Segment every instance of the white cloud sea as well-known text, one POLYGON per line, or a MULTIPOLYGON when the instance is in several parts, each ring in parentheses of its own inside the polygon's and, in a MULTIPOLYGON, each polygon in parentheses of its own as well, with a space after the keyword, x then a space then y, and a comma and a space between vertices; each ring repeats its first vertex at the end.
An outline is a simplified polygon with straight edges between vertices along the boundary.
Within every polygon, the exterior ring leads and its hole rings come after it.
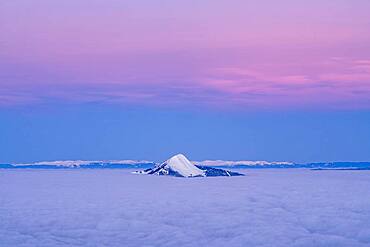
POLYGON ((0 247, 54 247, 79 246, 134 247, 138 246, 157 247, 237 246, 280 247, 370 247, 370 171, 321 171, 278 169, 280 170, 242 170, 248 175, 243 177, 197 178, 190 179, 136 175, 131 174, 129 170, 0 170, 0 247))

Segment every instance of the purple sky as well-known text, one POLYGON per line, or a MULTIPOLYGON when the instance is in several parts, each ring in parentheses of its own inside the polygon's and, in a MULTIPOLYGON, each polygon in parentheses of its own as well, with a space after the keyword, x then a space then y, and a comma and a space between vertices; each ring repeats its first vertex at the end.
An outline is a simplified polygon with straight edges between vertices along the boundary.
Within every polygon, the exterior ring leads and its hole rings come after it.
POLYGON ((310 1, 285 0, 281 1, 266 0, 256 1, 243 0, 199 1, 153 1, 81 0, 65 1, 43 0, 14 0, 0 2, 0 100, 0 106, 5 107, 45 103, 47 99, 75 103, 98 102, 113 104, 162 105, 220 108, 237 108, 250 110, 267 109, 370 109, 370 103, 370 2, 366 0, 310 1))
POLYGON ((184 153, 193 159, 227 159, 307 161, 370 161, 370 137, 370 0, 217 0, 126 0, 10 0, 0 2, 0 162, 23 162, 62 159, 144 159, 160 161, 175 153, 184 153))

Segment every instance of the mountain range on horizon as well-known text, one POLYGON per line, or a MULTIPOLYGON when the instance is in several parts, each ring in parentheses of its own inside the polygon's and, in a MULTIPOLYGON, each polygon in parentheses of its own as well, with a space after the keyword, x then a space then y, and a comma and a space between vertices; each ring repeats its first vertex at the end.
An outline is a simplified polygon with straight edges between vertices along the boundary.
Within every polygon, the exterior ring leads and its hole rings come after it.
MULTIPOLYGON (((145 160, 132 160, 71 160, 49 161, 45 161, 29 163, 0 163, 0 169, 20 169, 24 168, 33 169, 79 169, 114 169, 137 168, 148 169, 162 163, 145 160)), ((194 164, 200 166, 223 168, 245 169, 252 168, 309 168, 313 169, 317 168, 330 169, 336 168, 351 169, 370 169, 370 162, 348 162, 344 161, 326 162, 315 162, 301 163, 297 162, 275 161, 272 162, 268 161, 255 161, 243 160, 239 161, 219 160, 206 160, 202 161, 190 161, 194 164)))

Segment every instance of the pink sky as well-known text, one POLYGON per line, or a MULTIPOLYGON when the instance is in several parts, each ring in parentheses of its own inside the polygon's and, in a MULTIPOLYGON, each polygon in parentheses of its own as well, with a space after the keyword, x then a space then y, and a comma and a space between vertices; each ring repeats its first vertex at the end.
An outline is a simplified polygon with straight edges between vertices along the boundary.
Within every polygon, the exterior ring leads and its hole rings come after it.
POLYGON ((65 101, 74 103, 97 102, 120 104, 129 103, 137 104, 180 105, 219 107, 237 107, 243 109, 298 108, 333 109, 370 109, 370 103, 370 2, 366 0, 299 0, 274 1, 270 0, 250 1, 246 0, 196 1, 160 1, 76 0, 72 1, 36 0, 15 0, 0 2, 0 105, 6 107, 16 105, 42 104, 48 100, 65 101))

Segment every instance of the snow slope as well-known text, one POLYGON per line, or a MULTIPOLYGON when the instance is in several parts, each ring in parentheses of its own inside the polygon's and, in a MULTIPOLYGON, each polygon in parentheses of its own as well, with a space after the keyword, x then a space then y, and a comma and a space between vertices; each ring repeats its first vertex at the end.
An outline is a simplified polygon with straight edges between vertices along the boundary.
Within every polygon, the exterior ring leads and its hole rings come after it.
POLYGON ((179 174, 184 177, 204 176, 204 171, 198 168, 194 165, 182 154, 179 154, 172 157, 166 161, 160 166, 164 166, 163 165, 167 168, 171 169, 179 174))

